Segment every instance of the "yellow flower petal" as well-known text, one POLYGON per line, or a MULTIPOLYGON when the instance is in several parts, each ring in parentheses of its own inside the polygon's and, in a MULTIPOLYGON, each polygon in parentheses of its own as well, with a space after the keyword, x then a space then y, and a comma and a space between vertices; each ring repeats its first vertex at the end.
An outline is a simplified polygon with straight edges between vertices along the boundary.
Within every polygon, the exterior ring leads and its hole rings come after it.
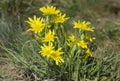
POLYGON ((97 38, 93 37, 92 37, 88 35, 86 35, 85 38, 91 42, 92 42, 97 38))
POLYGON ((78 28, 82 30, 91 31, 93 32, 94 30, 94 28, 89 27, 90 23, 90 22, 83 21, 83 22, 78 21, 78 22, 73 21, 74 28, 78 28))
POLYGON ((64 61, 62 57, 61 58, 61 54, 63 54, 63 52, 60 52, 61 48, 59 48, 59 49, 53 52, 50 57, 51 58, 55 61, 56 65, 60 64, 58 63, 63 63, 64 61))
POLYGON ((52 32, 50 29, 48 33, 45 33, 45 36, 42 41, 45 42, 54 42, 55 36, 54 29, 52 32))
POLYGON ((42 18, 37 18, 35 15, 33 19, 29 17, 28 20, 29 21, 25 21, 31 26, 31 28, 27 29, 36 33, 38 33, 42 32, 42 31, 44 28, 45 24, 44 23, 44 19, 42 18))
POLYGON ((67 44, 68 46, 72 46, 73 43, 76 39, 74 35, 72 33, 69 37, 68 35, 67 44))
POLYGON ((54 22, 57 23, 63 23, 70 18, 65 18, 66 14, 64 14, 62 15, 61 13, 55 16, 54 17, 54 22))
POLYGON ((59 11, 61 10, 56 9, 56 7, 50 6, 46 6, 48 7, 43 7, 39 9, 43 14, 44 15, 56 15, 61 12, 59 11))
POLYGON ((89 48, 88 48, 86 52, 87 56, 88 56, 92 57, 92 53, 89 48))
POLYGON ((54 52, 54 47, 52 43, 50 43, 47 45, 43 44, 45 45, 41 46, 41 50, 42 51, 38 52, 42 54, 40 55, 50 58, 52 53, 54 52))
POLYGON ((81 40, 79 41, 78 41, 77 45, 83 48, 87 48, 87 43, 82 40, 81 40))

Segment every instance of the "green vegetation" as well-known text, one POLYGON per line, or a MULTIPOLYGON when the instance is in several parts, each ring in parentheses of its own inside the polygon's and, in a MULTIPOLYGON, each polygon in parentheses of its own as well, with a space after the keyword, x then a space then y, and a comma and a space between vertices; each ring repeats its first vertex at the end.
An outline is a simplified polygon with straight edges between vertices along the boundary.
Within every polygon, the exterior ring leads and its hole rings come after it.
MULTIPOLYGON (((69 23, 73 22, 70 20, 83 20, 90 21, 95 28, 95 33, 96 41, 92 44, 91 44, 93 48, 93 56, 88 59, 82 59, 85 57, 83 56, 80 57, 79 68, 77 72, 79 72, 79 80, 82 81, 120 81, 120 29, 120 25, 119 21, 120 17, 119 11, 120 12, 119 8, 120 8, 117 4, 119 4, 120 2, 119 0, 106 0, 106 2, 103 0, 1 0, 0 2, 0 67, 0 77, 0 81, 15 81, 19 80, 18 77, 12 76, 10 75, 12 75, 11 71, 5 71, 4 67, 4 63, 2 66, 2 62, 6 60, 2 60, 1 58, 6 58, 7 62, 11 64, 18 69, 16 75, 21 76, 19 70, 23 70, 23 75, 20 79, 27 81, 32 81, 53 80, 51 79, 58 81, 70 81, 70 78, 69 80, 67 79, 72 77, 71 81, 78 76, 71 76, 73 75, 77 75, 75 70, 73 74, 68 74, 67 67, 69 66, 65 65, 61 69, 59 65, 54 67, 52 65, 49 67, 43 59, 38 52, 40 51, 40 47, 38 42, 35 39, 34 35, 30 32, 26 31, 27 30, 29 26, 25 22, 29 16, 30 17, 33 18, 33 15, 42 16, 38 9, 43 6, 47 5, 51 5, 55 6, 63 12, 67 14, 70 18, 67 23, 63 24, 66 26, 65 30, 69 30, 69 32, 73 32, 74 33, 73 29, 70 27, 73 26, 69 23), (115 10, 117 10, 118 8, 117 15, 115 10), (50 68, 54 68, 55 69, 48 69, 50 68), (23 69, 19 68, 21 67, 25 69, 23 69)), ((71 66, 68 70, 73 69, 71 66)))

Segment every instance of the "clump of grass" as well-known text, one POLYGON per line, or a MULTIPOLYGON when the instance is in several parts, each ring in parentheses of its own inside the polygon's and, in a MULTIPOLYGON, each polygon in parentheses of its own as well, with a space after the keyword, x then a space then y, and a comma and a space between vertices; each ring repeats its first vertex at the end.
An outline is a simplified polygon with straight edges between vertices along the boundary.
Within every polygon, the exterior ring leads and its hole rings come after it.
POLYGON ((27 39, 28 41, 28 37, 23 36, 22 33, 22 29, 11 21, 11 22, 7 20, 5 19, 7 18, 1 18, 0 21, 0 44, 12 49, 13 49, 19 52, 19 49, 21 49, 21 46, 27 39))

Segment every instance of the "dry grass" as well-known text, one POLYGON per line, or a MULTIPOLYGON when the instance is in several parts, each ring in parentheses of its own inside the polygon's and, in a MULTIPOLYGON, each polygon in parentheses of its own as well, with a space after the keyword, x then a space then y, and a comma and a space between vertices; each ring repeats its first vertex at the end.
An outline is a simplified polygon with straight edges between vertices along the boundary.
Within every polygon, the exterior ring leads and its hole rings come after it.
POLYGON ((2 80, 7 81, 13 81, 24 80, 25 78, 25 76, 24 73, 25 75, 24 70, 22 67, 18 67, 8 60, 8 58, 6 58, 0 57, 0 72, 1 70, 0 75, 0 81, 2 80))

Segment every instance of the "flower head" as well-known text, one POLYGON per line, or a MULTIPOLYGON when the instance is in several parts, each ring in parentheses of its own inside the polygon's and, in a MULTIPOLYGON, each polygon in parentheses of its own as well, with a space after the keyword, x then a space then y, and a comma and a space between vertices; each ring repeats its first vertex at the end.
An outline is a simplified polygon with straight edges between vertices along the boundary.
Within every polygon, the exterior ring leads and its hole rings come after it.
POLYGON ((54 48, 53 44, 51 43, 47 44, 49 45, 45 45, 45 43, 42 47, 41 45, 41 50, 40 53, 43 54, 41 55, 46 57, 54 60, 57 66, 59 63, 63 63, 64 61, 62 57, 60 56, 64 53, 59 51, 61 51, 61 48, 60 48, 55 51, 54 48))
POLYGON ((57 10, 56 7, 50 6, 46 6, 48 7, 43 7, 39 9, 43 14, 44 15, 56 15, 61 12, 59 11, 61 10, 57 10))
POLYGON ((50 58, 51 55, 54 51, 54 47, 52 43, 50 43, 47 45, 43 44, 45 45, 41 46, 41 51, 40 52, 42 55, 43 56, 50 58))
POLYGON ((45 36, 42 41, 45 42, 54 42, 55 35, 54 30, 52 32, 50 29, 48 33, 45 33, 45 36))
POLYGON ((62 23, 66 21, 68 19, 70 18, 65 18, 66 16, 66 14, 63 14, 63 16, 60 12, 58 15, 54 16, 54 22, 57 23, 62 23))
POLYGON ((81 22, 79 21, 77 22, 73 21, 74 27, 75 28, 80 28, 81 30, 92 31, 93 33, 94 29, 94 28, 89 27, 90 23, 91 22, 84 22, 86 21, 81 22))
POLYGON ((37 18, 35 15, 33 19, 32 18, 28 18, 28 21, 25 21, 32 27, 29 29, 27 29, 36 33, 38 33, 42 32, 42 31, 44 28, 45 24, 44 23, 44 19, 42 18, 37 18))
POLYGON ((92 37, 88 35, 87 34, 85 38, 91 42, 93 42, 95 39, 95 37, 92 37))
POLYGON ((79 41, 78 41, 77 45, 83 48, 87 48, 87 43, 82 40, 81 40, 79 41))
POLYGON ((52 58, 55 62, 57 66, 58 64, 59 63, 63 63, 64 61, 62 57, 61 58, 61 54, 63 54, 63 52, 60 52, 61 48, 59 48, 59 49, 55 51, 52 53, 51 54, 50 58, 52 58))
POLYGON ((87 56, 88 56, 92 57, 92 53, 90 49, 88 48, 86 52, 87 56))
POLYGON ((73 43, 76 39, 74 35, 72 34, 68 37, 67 41, 67 45, 70 46, 72 46, 73 43))

